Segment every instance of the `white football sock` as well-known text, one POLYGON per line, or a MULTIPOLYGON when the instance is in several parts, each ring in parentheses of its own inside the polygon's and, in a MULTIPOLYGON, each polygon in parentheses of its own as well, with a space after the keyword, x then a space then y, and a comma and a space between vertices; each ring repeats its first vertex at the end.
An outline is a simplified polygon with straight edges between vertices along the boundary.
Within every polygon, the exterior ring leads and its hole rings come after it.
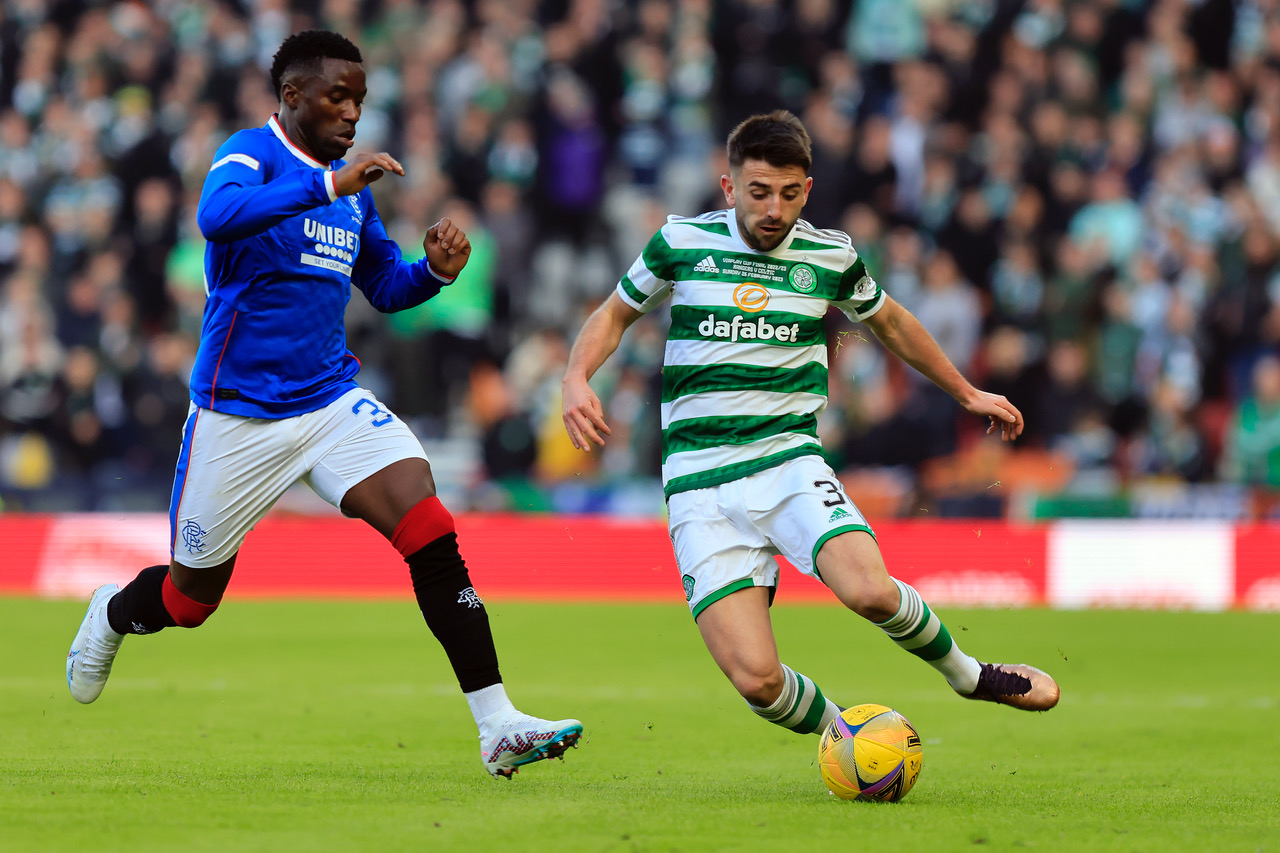
POLYGON ((819 733, 839 714, 839 708, 827 698, 812 680, 782 663, 784 679, 783 688, 779 698, 764 709, 747 702, 753 712, 769 721, 800 733, 819 733))
POLYGON ((978 661, 962 651, 940 619, 930 609, 915 589, 906 583, 893 579, 901 594, 900 606, 894 617, 877 625, 899 646, 924 660, 944 675, 951 687, 958 692, 968 694, 976 688, 981 667, 978 661))
POLYGON ((480 732, 481 739, 488 736, 511 716, 517 712, 507 695, 503 683, 499 683, 464 694, 480 732))

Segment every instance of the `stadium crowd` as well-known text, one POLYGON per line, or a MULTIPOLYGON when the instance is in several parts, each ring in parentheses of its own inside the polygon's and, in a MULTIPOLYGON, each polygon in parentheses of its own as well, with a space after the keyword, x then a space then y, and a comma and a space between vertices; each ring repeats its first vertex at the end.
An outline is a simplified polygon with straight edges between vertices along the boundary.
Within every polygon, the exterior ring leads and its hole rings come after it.
POLYGON ((822 424, 825 445, 868 515, 1014 513, 1021 494, 1076 495, 1076 511, 1099 513, 1133 490, 1200 489, 1175 514, 1265 515, 1280 474, 1280 4, 1277 0, 824 0, 214 0, 138 2, 7 0, 0 7, 0 493, 8 509, 164 509, 188 402, 186 384, 203 308, 203 242, 193 214, 214 149, 235 129, 262 125, 277 105, 265 69, 287 33, 312 26, 341 31, 361 46, 370 80, 356 150, 390 150, 408 173, 374 185, 383 218, 411 258, 428 223, 447 214, 469 231, 475 251, 460 283, 418 309, 380 316, 357 294, 348 310, 349 343, 363 363, 361 379, 420 433, 442 478, 454 476, 472 507, 658 512, 660 322, 638 323, 596 385, 616 430, 607 449, 584 460, 561 434, 558 386, 570 339, 668 213, 693 214, 724 206, 718 187, 726 131, 747 115, 781 107, 801 115, 814 139, 814 187, 804 218, 847 231, 884 288, 920 318, 955 363, 982 387, 1008 396, 1026 415, 1027 433, 1013 451, 979 440, 983 426, 843 319, 832 316, 832 401, 822 424))

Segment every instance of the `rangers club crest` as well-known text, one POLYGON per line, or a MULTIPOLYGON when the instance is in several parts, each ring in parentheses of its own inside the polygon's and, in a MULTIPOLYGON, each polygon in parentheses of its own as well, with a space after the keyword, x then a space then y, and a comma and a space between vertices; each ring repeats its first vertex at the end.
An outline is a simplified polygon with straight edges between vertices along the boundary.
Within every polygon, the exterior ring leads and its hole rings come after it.
POLYGON ((184 543, 189 553, 194 553, 203 552, 205 545, 204 539, 209 534, 194 520, 188 520, 182 528, 181 533, 184 543))

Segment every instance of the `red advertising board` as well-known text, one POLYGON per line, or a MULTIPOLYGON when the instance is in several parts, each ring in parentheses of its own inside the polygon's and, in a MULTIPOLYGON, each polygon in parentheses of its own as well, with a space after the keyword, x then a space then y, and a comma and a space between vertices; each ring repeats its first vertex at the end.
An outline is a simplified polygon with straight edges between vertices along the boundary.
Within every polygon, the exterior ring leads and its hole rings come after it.
MULTIPOLYGON (((682 592, 665 524, 657 520, 623 520, 604 517, 464 514, 457 517, 460 546, 477 587, 484 595, 531 599, 682 600, 682 592)), ((897 522, 877 524, 877 533, 889 570, 936 603, 988 606, 1026 606, 1045 602, 1045 527, 974 522, 897 522)), ((365 524, 336 516, 319 518, 273 515, 262 521, 247 538, 228 594, 244 596, 398 596, 411 594, 407 571, 398 554, 365 524)), ((76 514, 59 516, 0 516, 0 591, 78 597, 104 582, 127 582, 142 567, 167 561, 168 521, 161 515, 76 514)), ((784 565, 778 601, 833 601, 826 587, 784 565)))
POLYGON ((1280 526, 1274 525, 1255 524, 1239 526, 1235 532, 1235 599, 1237 606, 1260 610, 1280 610, 1280 526))
MULTIPOLYGON (((1045 524, 945 520, 878 522, 875 529, 889 573, 915 586, 931 604, 957 606, 1149 607, 1280 610, 1280 526, 1261 524, 1067 521, 1045 524)), ((657 519, 633 520, 585 516, 463 514, 456 517, 460 543, 476 587, 484 595, 505 598, 573 600, 683 601, 665 524, 657 519)), ((275 514, 262 521, 246 540, 229 592, 233 596, 351 597, 412 595, 408 573, 398 554, 365 524, 338 516, 308 517, 275 514)), ((0 593, 81 598, 102 582, 128 582, 140 568, 168 560, 168 521, 164 515, 73 514, 53 516, 0 514, 0 593)), ((831 593, 816 580, 801 575, 784 563, 778 596, 779 602, 834 602, 831 593)))

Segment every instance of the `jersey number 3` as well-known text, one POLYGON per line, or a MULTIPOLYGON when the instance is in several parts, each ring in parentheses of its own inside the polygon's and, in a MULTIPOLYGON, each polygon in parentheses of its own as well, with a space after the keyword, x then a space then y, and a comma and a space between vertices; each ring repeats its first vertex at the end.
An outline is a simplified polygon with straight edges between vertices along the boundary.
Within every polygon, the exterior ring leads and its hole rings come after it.
POLYGON ((819 480, 814 482, 814 486, 832 494, 835 499, 823 501, 824 506, 830 507, 839 505, 845 503, 846 501, 837 484, 829 480, 819 480))
POLYGON ((373 419, 371 423, 373 427, 380 427, 389 423, 394 419, 393 415, 380 409, 380 407, 372 401, 366 398, 361 398, 352 408, 353 414, 358 414, 363 406, 368 406, 370 409, 370 415, 373 419))

